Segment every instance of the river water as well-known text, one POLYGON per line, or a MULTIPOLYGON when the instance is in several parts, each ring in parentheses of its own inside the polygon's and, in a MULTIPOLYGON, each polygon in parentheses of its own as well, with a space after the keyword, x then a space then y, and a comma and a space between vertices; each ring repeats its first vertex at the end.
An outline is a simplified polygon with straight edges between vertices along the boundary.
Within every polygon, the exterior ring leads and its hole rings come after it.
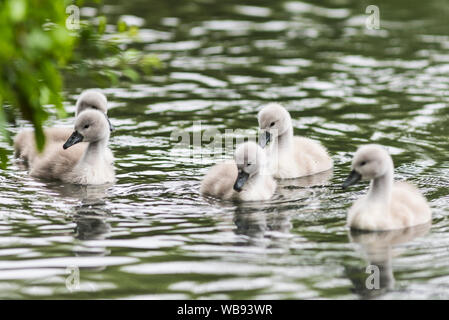
MULTIPOLYGON (((289 299, 359 299, 363 298, 398 299, 449 298, 449 224, 448 215, 449 191, 448 175, 449 29, 447 22, 449 8, 443 0, 415 1, 279 1, 147 0, 121 2, 107 0, 103 10, 111 21, 121 18, 140 27, 140 39, 128 45, 158 55, 166 67, 134 84, 124 82, 116 87, 103 89, 110 102, 110 118, 116 129, 109 142, 116 159, 117 184, 111 186, 81 187, 36 180, 15 164, 0 172, 0 298, 44 298, 289 299), (206 156, 215 151, 203 135, 209 129, 236 138, 257 133, 257 112, 264 103, 281 102, 291 112, 295 134, 319 140, 327 147, 335 163, 333 172, 309 178, 281 181, 273 201, 239 204, 202 197, 199 193, 200 180, 210 166, 221 158, 206 156), (387 147, 395 162, 395 179, 411 181, 420 188, 430 203, 433 213, 433 225, 393 233, 353 234, 345 227, 347 209, 356 198, 366 192, 367 184, 363 183, 344 191, 339 187, 349 171, 350 161, 358 145, 376 142, 387 147), (380 11, 380 30, 366 28, 366 6, 376 4, 380 11), (177 133, 204 140, 192 148, 178 146, 177 133), (376 266, 381 272, 380 289, 369 289, 369 275, 376 266)), ((75 98, 85 87, 89 79, 66 79, 67 110, 73 115, 75 98)), ((47 125, 72 125, 73 118, 59 120, 53 117, 47 125)), ((13 135, 29 124, 20 121, 9 129, 13 135)), ((223 159, 232 157, 232 149, 222 151, 223 159)))

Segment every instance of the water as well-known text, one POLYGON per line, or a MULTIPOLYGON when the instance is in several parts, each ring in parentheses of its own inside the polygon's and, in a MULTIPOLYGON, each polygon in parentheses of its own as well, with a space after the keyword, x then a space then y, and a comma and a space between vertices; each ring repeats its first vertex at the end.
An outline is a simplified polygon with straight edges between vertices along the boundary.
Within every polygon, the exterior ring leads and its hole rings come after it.
MULTIPOLYGON (((130 45, 159 55, 167 68, 136 84, 124 83, 119 87, 104 90, 110 102, 110 117, 116 129, 110 144, 116 158, 117 184, 103 187, 80 187, 36 180, 27 176, 26 171, 14 165, 0 173, 0 257, 0 298, 185 298, 262 299, 334 298, 343 299, 378 298, 449 298, 449 222, 447 218, 449 195, 447 149, 449 45, 448 8, 445 1, 378 1, 382 30, 367 30, 365 9, 372 1, 207 1, 108 1, 105 10, 111 21, 126 13, 128 21, 144 22, 141 28, 142 41, 130 45), (296 134, 320 140, 329 150, 335 162, 334 172, 311 180, 301 179, 281 182, 275 198, 269 202, 238 205, 201 197, 198 192, 201 178, 215 160, 200 157, 212 149, 205 141, 190 157, 188 148, 173 154, 175 143, 170 134, 178 131, 199 134, 207 129, 244 129, 236 137, 254 133, 257 127, 256 115, 261 105, 272 101, 281 102, 291 113, 296 134), (349 172, 350 159, 357 146, 369 142, 385 145, 393 155, 396 179, 408 180, 420 187, 431 204, 433 215, 433 225, 397 233, 363 235, 351 234, 345 224, 346 212, 351 203, 366 190, 366 183, 342 191, 339 186, 349 172), (368 290, 365 285, 369 264, 376 264, 382 273, 380 290, 368 290)), ((88 79, 67 79, 67 108, 71 113, 76 95, 87 87, 88 79)), ((48 125, 70 125, 74 119, 52 119, 48 125)), ((21 121, 8 129, 14 134, 27 123, 21 121)))

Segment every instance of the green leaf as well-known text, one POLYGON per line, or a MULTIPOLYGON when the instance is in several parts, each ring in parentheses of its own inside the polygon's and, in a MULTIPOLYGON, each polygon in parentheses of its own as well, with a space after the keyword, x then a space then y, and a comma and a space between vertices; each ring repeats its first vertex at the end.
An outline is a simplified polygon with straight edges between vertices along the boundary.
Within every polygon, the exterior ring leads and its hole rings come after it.
POLYGON ((137 81, 140 77, 138 73, 134 70, 130 68, 128 68, 122 71, 123 75, 129 78, 133 81, 137 81))
POLYGON ((1 99, 0 100, 0 132, 2 136, 2 140, 5 141, 10 142, 10 138, 9 133, 6 129, 7 122, 6 117, 1 99))
POLYGON ((125 21, 121 20, 119 20, 117 24, 117 28, 118 32, 125 32, 127 29, 127 25, 125 21))
POLYGON ((18 22, 23 21, 26 15, 27 8, 27 4, 25 0, 8 0, 7 4, 9 11, 9 15, 10 17, 13 22, 18 22))
POLYGON ((98 19, 98 33, 100 34, 104 34, 104 33, 106 29, 107 20, 105 16, 100 16, 98 19))
POLYGON ((7 150, 1 147, 0 148, 0 167, 1 169, 5 169, 7 168, 8 160, 7 156, 8 152, 7 150))

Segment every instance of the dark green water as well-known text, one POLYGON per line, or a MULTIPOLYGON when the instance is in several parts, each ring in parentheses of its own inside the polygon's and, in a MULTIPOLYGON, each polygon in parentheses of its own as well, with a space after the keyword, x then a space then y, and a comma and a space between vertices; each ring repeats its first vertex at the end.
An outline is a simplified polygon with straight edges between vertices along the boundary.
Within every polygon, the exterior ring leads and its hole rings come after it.
MULTIPOLYGON (((159 298, 288 299, 321 298, 355 299, 375 297, 404 299, 449 298, 449 222, 447 218, 449 198, 448 124, 449 80, 449 7, 446 1, 309 1, 239 1, 143 0, 123 2, 105 0, 107 15, 113 20, 124 14, 142 18, 141 41, 130 45, 158 55, 167 68, 140 83, 104 90, 110 102, 110 117, 116 129, 110 144, 116 158, 117 184, 107 187, 80 187, 37 181, 15 166, 0 172, 0 298, 159 298), (313 181, 302 179, 281 182, 275 198, 269 202, 239 205, 202 198, 199 194, 200 180, 214 160, 200 156, 213 148, 205 142, 202 148, 174 150, 177 141, 170 136, 178 131, 199 135, 207 129, 244 129, 234 137, 254 133, 257 128, 256 115, 262 104, 272 101, 281 102, 291 113, 296 134, 320 140, 329 150, 335 162, 334 175, 313 181), (406 179, 419 186, 429 201, 433 211, 433 223, 429 230, 411 230, 392 234, 350 235, 345 223, 347 209, 356 198, 366 191, 366 183, 342 192, 339 187, 348 172, 352 155, 358 145, 373 142, 387 146, 394 159, 397 179, 406 179), (366 290, 366 267, 372 263, 378 265, 382 273, 380 290, 366 290), (380 7, 380 30, 367 30, 365 8, 372 3, 380 7), (74 274, 79 269, 79 286, 65 286, 74 274)), ((76 95, 85 88, 89 78, 67 82, 67 108, 71 113, 76 95)), ((48 125, 71 125, 71 119, 53 120, 48 125)), ((13 134, 28 124, 21 122, 10 129, 13 134)))

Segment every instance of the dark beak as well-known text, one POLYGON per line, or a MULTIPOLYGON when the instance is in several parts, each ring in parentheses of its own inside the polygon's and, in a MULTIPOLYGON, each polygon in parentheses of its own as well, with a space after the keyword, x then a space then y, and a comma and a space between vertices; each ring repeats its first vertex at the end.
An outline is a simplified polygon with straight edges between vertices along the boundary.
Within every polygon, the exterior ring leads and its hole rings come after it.
POLYGON ((345 189, 350 186, 356 184, 361 178, 361 176, 357 171, 353 170, 351 172, 345 181, 342 186, 343 189, 345 189))
POLYGON ((110 130, 110 132, 112 132, 116 129, 115 128, 112 124, 108 116, 106 114, 106 118, 108 122, 110 130))
POLYGON ((249 178, 249 174, 241 170, 239 170, 237 179, 233 187, 234 190, 238 192, 241 192, 244 185, 248 179, 249 178))
POLYGON ((271 134, 267 131, 260 136, 259 143, 259 144, 263 149, 271 140, 271 134))
POLYGON ((84 137, 79 133, 76 131, 75 130, 72 134, 64 144, 63 147, 63 149, 66 149, 80 142, 82 142, 84 137))

